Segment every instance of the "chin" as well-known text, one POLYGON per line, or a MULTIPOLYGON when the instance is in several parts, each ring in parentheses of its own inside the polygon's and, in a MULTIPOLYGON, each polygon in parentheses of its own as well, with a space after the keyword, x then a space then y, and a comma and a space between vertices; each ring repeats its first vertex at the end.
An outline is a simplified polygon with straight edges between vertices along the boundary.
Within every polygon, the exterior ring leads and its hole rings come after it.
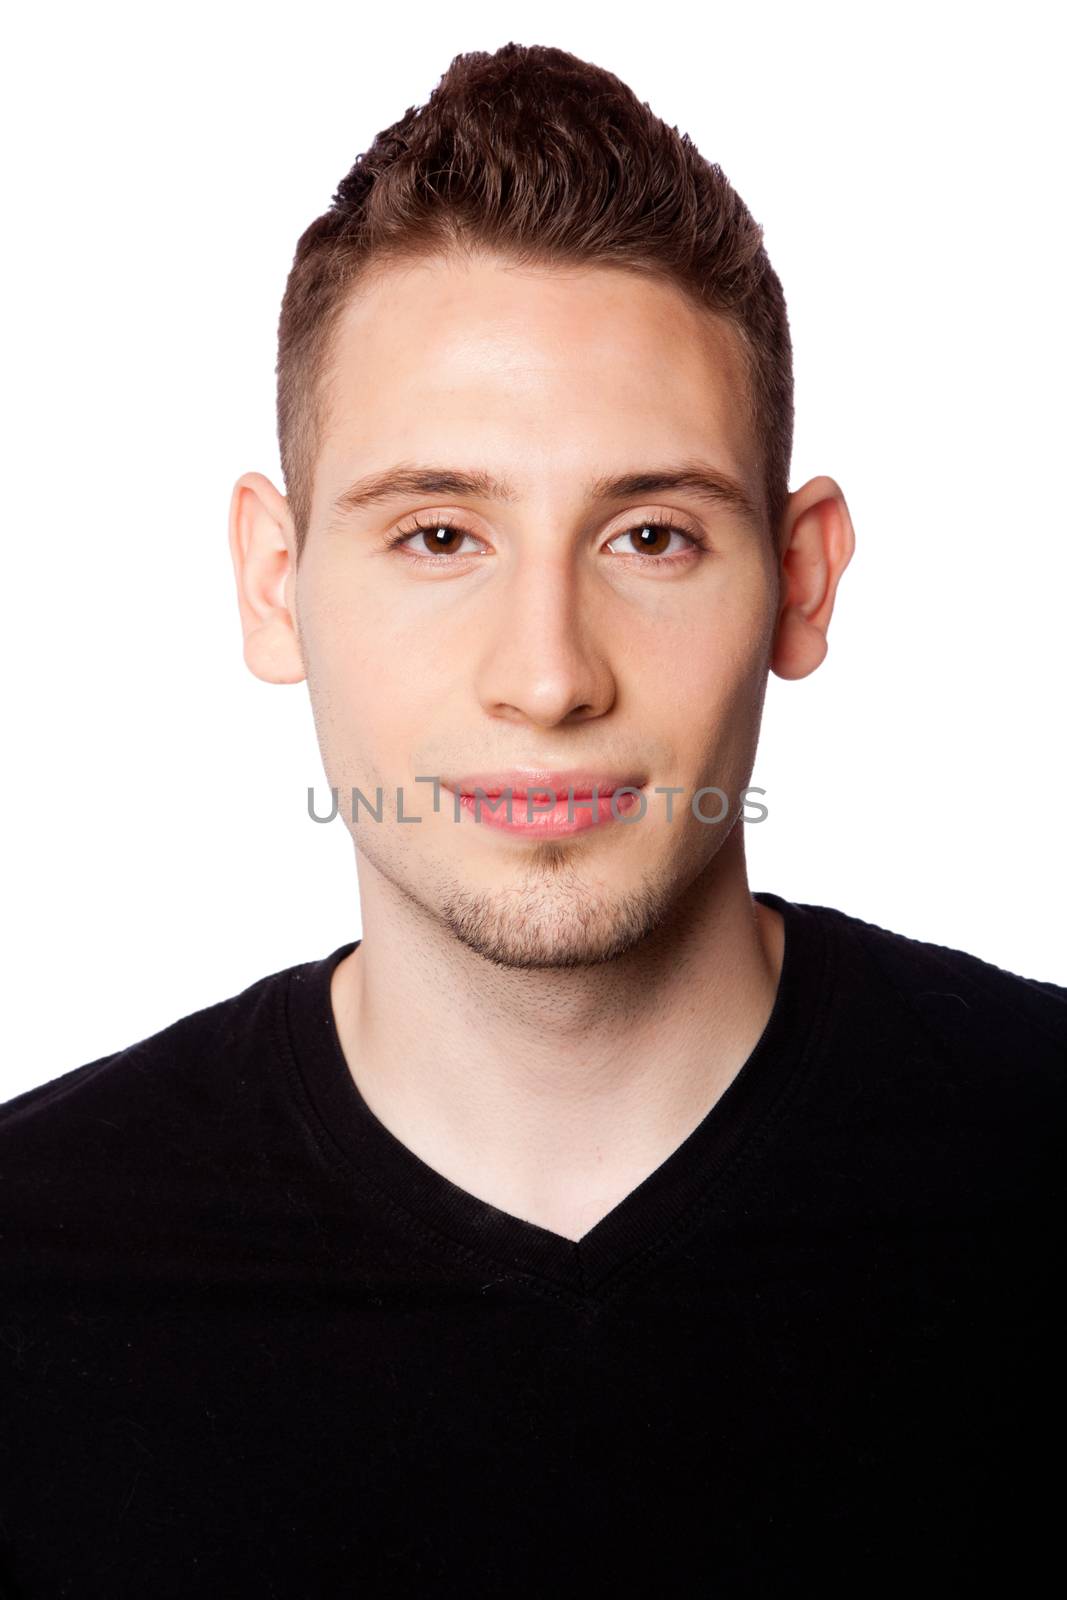
POLYGON ((649 939, 661 925, 665 911, 662 900, 649 889, 598 898, 592 897, 587 889, 556 892, 542 888, 503 893, 458 892, 448 897, 437 913, 461 944, 499 967, 514 970, 539 970, 596 966, 615 960, 649 939))

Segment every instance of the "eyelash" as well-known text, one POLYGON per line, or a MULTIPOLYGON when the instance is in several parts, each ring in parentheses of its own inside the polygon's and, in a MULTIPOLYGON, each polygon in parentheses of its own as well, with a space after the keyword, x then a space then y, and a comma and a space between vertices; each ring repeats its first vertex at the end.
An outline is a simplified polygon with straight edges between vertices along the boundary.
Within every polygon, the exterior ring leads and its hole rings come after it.
MULTIPOLYGON (((478 538, 447 514, 424 521, 414 518, 410 526, 402 529, 386 541, 386 548, 393 551, 422 532, 435 531, 442 527, 469 538, 478 538)), ((696 551, 706 551, 710 548, 704 539, 667 516, 659 516, 652 518, 643 518, 611 537, 610 544, 641 527, 664 529, 681 534, 696 551)), ((651 555, 638 551, 627 552, 627 559, 662 566, 688 561, 691 557, 688 552, 676 552, 671 555, 651 555)), ((436 555, 426 552, 412 553, 404 550, 404 558, 433 566, 442 566, 465 558, 457 552, 436 555)))

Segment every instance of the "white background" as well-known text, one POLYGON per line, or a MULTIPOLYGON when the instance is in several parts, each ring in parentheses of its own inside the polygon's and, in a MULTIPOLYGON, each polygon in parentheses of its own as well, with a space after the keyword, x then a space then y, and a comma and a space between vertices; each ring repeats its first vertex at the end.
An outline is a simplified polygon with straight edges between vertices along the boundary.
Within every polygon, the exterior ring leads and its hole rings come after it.
POLYGON ((965 949, 1023 975, 1067 983, 1063 625, 1067 595, 1063 485, 1065 263, 1060 62, 1046 5, 783 5, 620 8, 617 4, 215 4, 167 8, 109 4, 21 7, 7 29, 3 125, 4 746, 5 1036, 0 1099, 117 1049, 284 966, 321 956, 361 932, 354 857, 344 824, 316 827, 305 815, 308 784, 327 794, 305 686, 267 687, 245 669, 226 533, 231 484, 248 468, 280 480, 273 412, 277 312, 296 241, 377 131, 426 98, 455 53, 516 41, 559 45, 614 71, 723 169, 756 216, 788 299, 795 350, 797 427, 791 487, 825 471, 842 484, 857 530, 857 553, 841 584, 825 665, 797 684, 771 678, 754 782, 767 788, 768 821, 746 828, 751 887, 841 909, 908 935, 965 949))

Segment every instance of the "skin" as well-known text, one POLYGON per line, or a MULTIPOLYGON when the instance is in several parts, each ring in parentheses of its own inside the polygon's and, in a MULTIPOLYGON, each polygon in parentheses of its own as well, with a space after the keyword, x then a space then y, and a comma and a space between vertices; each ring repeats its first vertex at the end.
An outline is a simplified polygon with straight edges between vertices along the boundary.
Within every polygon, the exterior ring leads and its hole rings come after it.
POLYGON ((752 900, 745 870, 742 792, 751 779, 768 672, 801 679, 822 663, 837 584, 855 548, 851 519, 837 483, 821 475, 790 494, 776 558, 768 529, 680 489, 608 504, 590 497, 592 479, 698 460, 731 476, 761 506, 760 465, 742 403, 743 378, 734 331, 671 286, 616 268, 521 268, 488 254, 396 264, 374 275, 351 299, 334 345, 328 426, 320 443, 307 544, 299 565, 288 501, 262 473, 245 473, 234 486, 229 529, 248 668, 266 682, 307 681, 323 762, 355 845, 364 942, 337 967, 331 994, 341 1046, 359 1090, 381 1122, 425 1163, 486 1202, 571 1240, 580 1238, 673 1152, 715 1104, 754 1048, 773 1007, 784 952, 781 917, 752 900), (454 817, 447 792, 436 815, 426 776, 533 765, 642 772, 648 778, 646 815, 549 842, 520 839, 454 817), (485 470, 513 485, 513 499, 410 494, 334 517, 333 499, 356 479, 399 463, 485 470), (441 557, 420 533, 391 551, 384 541, 413 522, 461 525, 441 557), (731 810, 720 824, 698 822, 688 800, 706 784, 725 790, 731 810), (667 513, 678 527, 643 558, 628 531, 667 513), (386 808, 382 823, 348 811, 352 785, 372 800, 380 784, 386 808), (398 821, 396 786, 420 823, 398 821), (673 819, 655 785, 678 787, 673 819))

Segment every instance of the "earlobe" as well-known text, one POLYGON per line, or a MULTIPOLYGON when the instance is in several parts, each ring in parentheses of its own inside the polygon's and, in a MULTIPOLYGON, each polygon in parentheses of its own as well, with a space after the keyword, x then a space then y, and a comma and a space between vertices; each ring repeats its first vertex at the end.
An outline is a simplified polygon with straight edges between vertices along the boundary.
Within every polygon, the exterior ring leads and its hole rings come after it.
POLYGON ((770 669, 785 680, 806 677, 822 663, 827 653, 827 633, 839 581, 854 552, 855 535, 843 493, 832 478, 821 476, 810 480, 790 497, 787 507, 782 565, 781 602, 770 669))
POLYGON ((289 579, 295 568, 295 537, 287 501, 263 474, 246 472, 234 486, 229 515, 229 544, 236 582, 246 664, 256 677, 270 683, 293 683, 301 681, 306 677, 296 625, 288 600, 289 579))

